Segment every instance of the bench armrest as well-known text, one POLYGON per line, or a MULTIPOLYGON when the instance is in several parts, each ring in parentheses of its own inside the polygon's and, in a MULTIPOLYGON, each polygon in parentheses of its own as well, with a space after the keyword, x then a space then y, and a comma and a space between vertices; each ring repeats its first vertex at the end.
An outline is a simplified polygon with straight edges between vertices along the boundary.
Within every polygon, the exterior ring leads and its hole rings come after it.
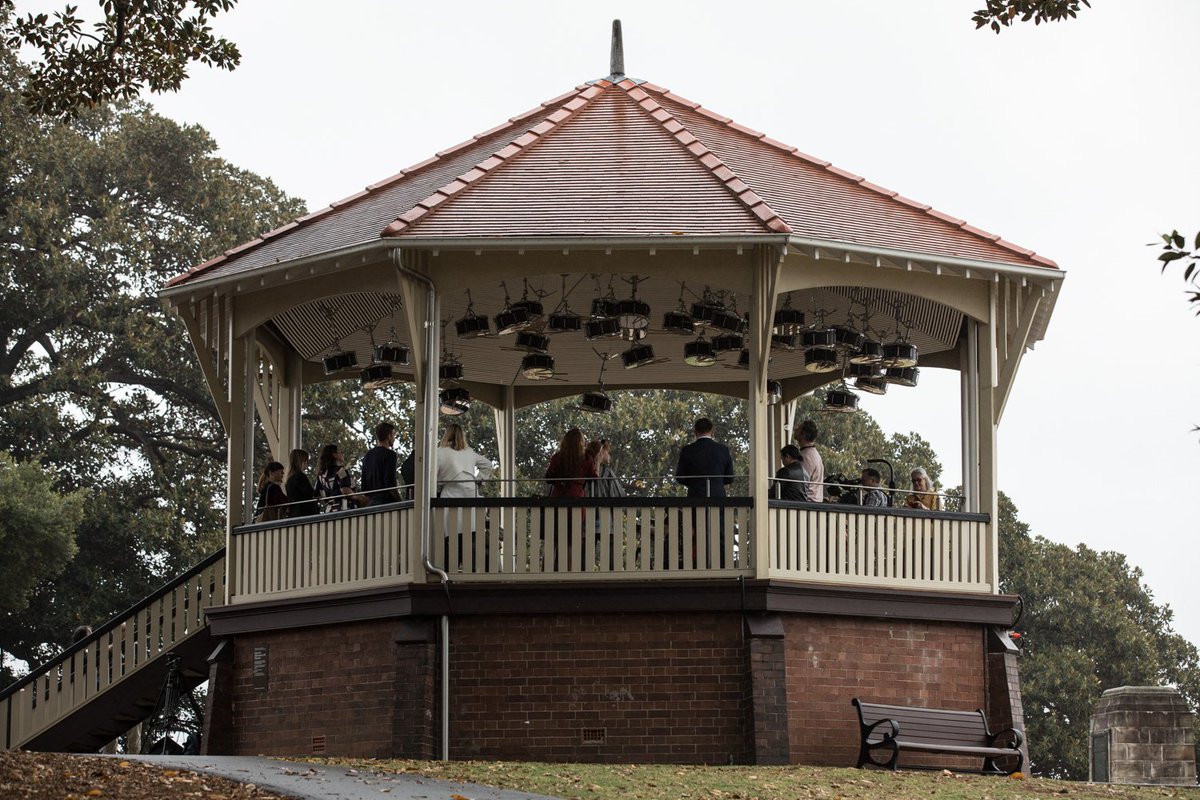
POLYGON ((885 732, 881 743, 894 739, 899 735, 900 727, 896 720, 884 718, 879 720, 868 726, 862 726, 862 736, 864 743, 868 740, 876 728, 882 725, 887 724, 890 728, 890 732, 885 732))
MULTIPOLYGON (((1012 742, 1009 746, 1015 750, 1019 750, 1024 742, 1024 736, 1022 732, 1013 728, 1005 728, 990 735, 989 742, 989 746, 997 746, 996 741, 1002 738, 1012 738, 1012 742)), ((998 746, 1006 746, 1002 744, 998 746)))

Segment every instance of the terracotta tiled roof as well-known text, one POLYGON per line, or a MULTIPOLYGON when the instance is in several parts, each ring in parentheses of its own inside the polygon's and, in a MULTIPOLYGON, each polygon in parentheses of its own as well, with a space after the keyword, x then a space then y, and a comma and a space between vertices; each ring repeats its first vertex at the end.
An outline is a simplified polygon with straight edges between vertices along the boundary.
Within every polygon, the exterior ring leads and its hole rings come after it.
POLYGON ((589 88, 534 129, 418 203, 387 228, 384 235, 450 236, 567 236, 709 234, 756 234, 789 231, 773 210, 734 177, 724 181, 713 172, 724 164, 676 122, 674 132, 667 126, 674 118, 631 82, 632 91, 615 90, 607 82, 589 88))
POLYGON ((388 237, 455 238, 782 234, 945 257, 1053 267, 1054 262, 770 138, 655 85, 626 79, 616 84, 603 80, 579 87, 337 203, 221 255, 170 281, 168 287, 203 276, 220 277, 388 237))
POLYGON ((940 255, 1056 267, 1056 263, 924 204, 906 197, 750 129, 658 87, 650 89, 662 96, 664 105, 693 133, 745 179, 776 209, 797 235, 940 255))

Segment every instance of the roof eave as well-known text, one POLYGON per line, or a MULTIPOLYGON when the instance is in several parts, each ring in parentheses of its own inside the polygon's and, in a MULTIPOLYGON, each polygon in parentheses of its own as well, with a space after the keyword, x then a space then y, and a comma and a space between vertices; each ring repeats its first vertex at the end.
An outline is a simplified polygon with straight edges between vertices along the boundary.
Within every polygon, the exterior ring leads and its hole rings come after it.
POLYGON ((280 262, 248 271, 209 278, 200 277, 165 287, 158 292, 159 298, 168 301, 180 296, 219 291, 226 286, 249 282, 256 283, 266 277, 296 269, 321 269, 330 262, 353 258, 367 259, 376 254, 381 258, 396 249, 439 251, 518 251, 522 250, 679 249, 706 247, 747 247, 762 245, 787 246, 787 234, 759 234, 711 235, 672 234, 668 235, 549 237, 436 237, 404 236, 375 239, 335 250, 280 262))
POLYGON ((1019 264, 961 257, 944 256, 865 245, 851 242, 818 239, 796 236, 787 236, 787 243, 805 252, 812 250, 815 257, 820 257, 820 250, 844 253, 843 260, 871 264, 880 268, 890 268, 977 279, 989 276, 997 282, 1003 277, 1041 285, 1045 292, 1045 301, 1039 308, 1030 340, 1030 348, 1043 338, 1059 294, 1059 288, 1067 273, 1062 268, 1019 264))
POLYGON ((963 273, 962 277, 970 277, 971 273, 984 274, 1000 274, 1008 276, 1019 276, 1040 281, 1061 281, 1066 275, 1065 271, 1057 267, 1029 265, 975 258, 939 255, 923 252, 881 247, 839 240, 819 239, 791 235, 785 237, 788 244, 804 249, 828 250, 863 256, 865 261, 881 267, 900 264, 902 269, 952 274, 963 273))

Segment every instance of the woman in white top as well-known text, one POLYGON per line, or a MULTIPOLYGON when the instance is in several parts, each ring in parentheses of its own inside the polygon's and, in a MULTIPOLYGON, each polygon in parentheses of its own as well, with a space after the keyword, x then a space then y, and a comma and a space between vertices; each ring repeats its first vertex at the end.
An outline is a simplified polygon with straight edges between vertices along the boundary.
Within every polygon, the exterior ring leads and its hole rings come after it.
POLYGON ((437 453, 437 480, 438 496, 445 498, 474 498, 478 496, 476 480, 486 480, 492 474, 493 468, 492 462, 468 447, 463 429, 457 424, 448 424, 440 441, 437 453))

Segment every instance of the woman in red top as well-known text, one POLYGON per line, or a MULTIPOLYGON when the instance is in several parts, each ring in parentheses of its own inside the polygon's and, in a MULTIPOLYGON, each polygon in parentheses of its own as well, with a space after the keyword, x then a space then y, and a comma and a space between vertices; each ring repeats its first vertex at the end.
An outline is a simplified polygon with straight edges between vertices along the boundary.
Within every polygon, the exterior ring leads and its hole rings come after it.
POLYGON ((550 497, 584 497, 587 479, 596 478, 596 473, 593 460, 585 454, 585 437, 578 428, 572 428, 562 438, 558 451, 553 454, 548 465, 545 476, 551 487, 550 497))

